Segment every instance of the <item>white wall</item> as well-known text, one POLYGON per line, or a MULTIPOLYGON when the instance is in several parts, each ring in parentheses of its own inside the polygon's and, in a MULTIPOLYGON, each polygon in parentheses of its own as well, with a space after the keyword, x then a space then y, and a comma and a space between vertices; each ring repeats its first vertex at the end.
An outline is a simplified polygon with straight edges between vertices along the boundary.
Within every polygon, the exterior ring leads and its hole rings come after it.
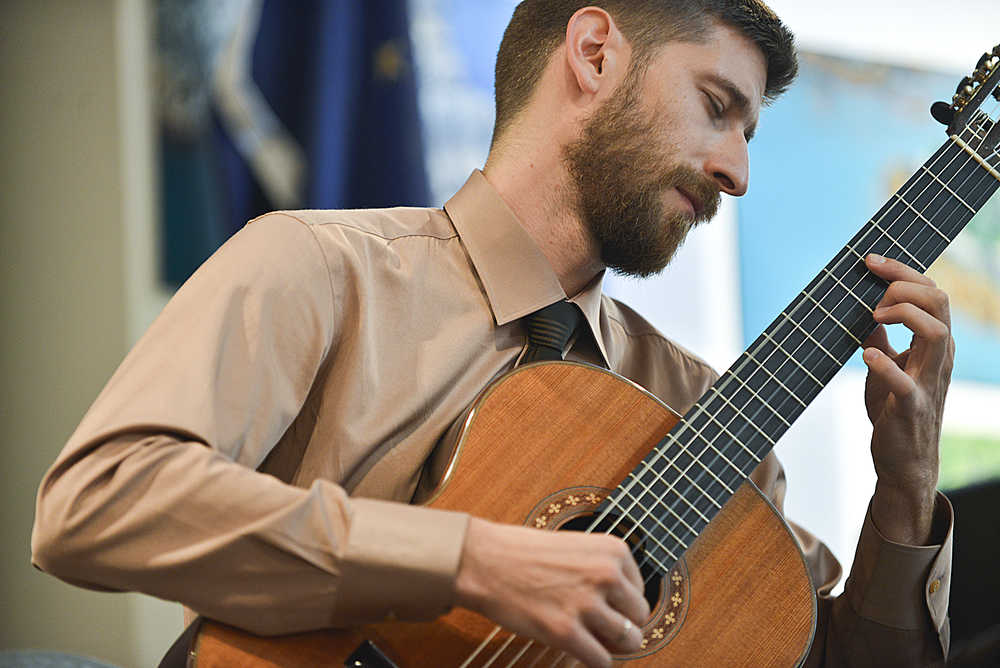
POLYGON ((52 649, 92 656, 127 667, 153 666, 181 627, 178 607, 135 595, 98 594, 66 585, 29 567, 29 540, 36 486, 78 421, 125 353, 131 341, 159 300, 153 285, 152 150, 149 131, 146 10, 141 0, 54 2, 6 0, 0 4, 0 85, 5 99, 0 108, 0 184, 3 194, 0 223, 0 441, 4 450, 4 483, 0 490, 0 522, 4 536, 0 576, 0 649, 52 649))
POLYGON ((982 53, 994 47, 1000 40, 1000 11, 994 0, 954 0, 948 3, 937 0, 822 0, 773 0, 768 3, 795 33, 800 45, 806 49, 900 65, 907 65, 945 72, 971 70, 982 53))

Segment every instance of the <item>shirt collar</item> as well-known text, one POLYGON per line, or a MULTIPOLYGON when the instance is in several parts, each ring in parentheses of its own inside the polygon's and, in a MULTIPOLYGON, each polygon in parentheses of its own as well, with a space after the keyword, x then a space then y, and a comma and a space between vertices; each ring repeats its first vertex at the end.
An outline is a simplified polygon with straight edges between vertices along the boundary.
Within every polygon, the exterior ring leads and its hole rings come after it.
MULTIPOLYGON (((567 297, 547 259, 507 205, 480 170, 475 170, 461 189, 446 203, 444 207, 467 251, 471 261, 481 281, 497 325, 504 325, 557 301, 567 297)), ((579 293, 570 299, 581 308, 604 360, 608 362, 600 326, 602 271, 579 293)))

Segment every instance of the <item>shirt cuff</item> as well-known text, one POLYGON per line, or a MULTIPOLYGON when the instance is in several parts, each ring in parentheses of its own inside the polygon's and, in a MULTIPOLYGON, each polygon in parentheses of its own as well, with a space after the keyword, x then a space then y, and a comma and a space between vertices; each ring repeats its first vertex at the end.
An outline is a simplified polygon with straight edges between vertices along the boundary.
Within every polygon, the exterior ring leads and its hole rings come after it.
POLYGON ((944 495, 937 492, 932 537, 941 543, 925 546, 906 545, 889 540, 880 533, 872 521, 869 508, 862 530, 850 577, 845 587, 850 605, 859 616, 889 627, 906 630, 926 630, 929 616, 936 630, 940 631, 947 617, 951 562, 953 513, 950 503, 944 495))
POLYGON ((469 520, 468 514, 363 498, 351 500, 352 514, 348 540, 344 553, 336 606, 338 621, 351 625, 390 620, 417 621, 434 619, 453 607, 454 588, 469 520))

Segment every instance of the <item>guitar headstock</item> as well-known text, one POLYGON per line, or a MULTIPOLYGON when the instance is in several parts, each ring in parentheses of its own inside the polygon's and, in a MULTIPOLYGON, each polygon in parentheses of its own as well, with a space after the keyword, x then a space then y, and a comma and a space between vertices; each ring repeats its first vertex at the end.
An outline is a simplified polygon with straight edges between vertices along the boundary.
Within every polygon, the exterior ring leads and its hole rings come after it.
POLYGON ((983 105, 990 96, 1000 102, 1000 45, 996 45, 991 52, 984 53, 978 62, 975 70, 960 82, 950 105, 946 102, 936 102, 931 108, 932 117, 948 127, 947 134, 961 136, 970 132, 987 154, 997 150, 1000 139, 1000 110, 997 105, 983 105), (993 106, 991 110, 985 107, 993 106))

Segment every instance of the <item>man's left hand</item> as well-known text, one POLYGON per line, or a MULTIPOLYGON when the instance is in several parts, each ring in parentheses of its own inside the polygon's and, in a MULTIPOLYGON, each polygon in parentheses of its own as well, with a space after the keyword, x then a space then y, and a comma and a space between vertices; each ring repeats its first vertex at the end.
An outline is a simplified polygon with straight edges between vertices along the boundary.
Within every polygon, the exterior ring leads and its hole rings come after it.
POLYGON ((870 271, 889 283, 889 288, 872 315, 879 326, 865 341, 863 358, 869 369, 865 394, 867 411, 874 428, 871 449, 878 480, 871 507, 872 521, 887 539, 906 544, 926 544, 930 537, 938 473, 938 450, 944 402, 951 375, 955 347, 951 334, 948 296, 929 278, 900 262, 869 254, 865 262, 870 271), (890 346, 884 327, 888 324, 902 324, 914 333, 909 349, 898 353, 890 346))

